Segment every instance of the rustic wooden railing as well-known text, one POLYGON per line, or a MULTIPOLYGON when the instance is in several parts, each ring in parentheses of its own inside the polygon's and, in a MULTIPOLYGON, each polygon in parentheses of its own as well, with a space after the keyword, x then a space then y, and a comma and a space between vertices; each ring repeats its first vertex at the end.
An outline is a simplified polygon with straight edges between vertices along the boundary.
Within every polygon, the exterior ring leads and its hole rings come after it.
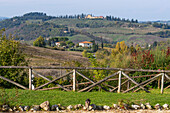
MULTIPOLYGON (((109 92, 112 92, 116 90, 117 88, 117 92, 120 93, 121 91, 121 86, 126 83, 127 83, 127 90, 126 90, 121 93, 124 93, 134 90, 133 93, 134 92, 135 92, 141 89, 142 89, 148 93, 151 93, 145 88, 143 88, 147 85, 156 80, 156 78, 161 77, 161 92, 163 95, 164 87, 164 80, 167 79, 169 83, 170 79, 170 78, 167 73, 170 73, 170 70, 151 70, 135 69, 131 69, 113 68, 104 68, 80 67, 46 67, 40 66, 36 67, 22 66, 0 66, 0 68, 16 68, 29 69, 29 90, 45 90, 61 88, 66 91, 71 91, 68 87, 72 87, 72 90, 75 91, 76 91, 76 85, 91 84, 83 89, 81 89, 77 92, 89 91, 92 90, 93 87, 97 86, 101 88, 106 91, 108 91, 106 88, 102 87, 101 84, 102 84, 108 87, 113 88, 109 90, 109 92), (111 70, 118 71, 113 74, 108 76, 103 79, 96 82, 95 82, 89 78, 78 71, 79 70, 111 70), (35 69, 66 69, 73 70, 69 72, 62 75, 58 77, 53 80, 51 80, 35 71, 35 69), (44 79, 48 81, 48 82, 42 85, 37 87, 34 89, 32 89, 32 75, 33 73, 44 79), (72 77, 73 82, 71 85, 67 85, 63 86, 60 84, 54 82, 71 74, 72 74, 73 79, 72 77), (157 73, 159 74, 148 75, 144 75, 133 77, 128 76, 126 73, 123 72, 150 72, 157 73), (78 75, 89 81, 90 82, 82 83, 76 83, 76 76, 78 75), (112 81, 114 80, 118 80, 118 86, 116 87, 114 87, 110 85, 103 83, 106 81, 112 81), (140 83, 138 83, 132 78, 140 78, 143 77, 150 77, 150 78, 140 83), (43 89, 39 89, 51 83, 55 83, 58 87, 49 88, 43 89), (130 81, 135 84, 135 86, 131 87, 128 85, 130 81), (109 79, 115 76, 116 75, 120 76, 117 78, 109 79), (122 83, 120 81, 124 79, 128 79, 122 83), (133 89, 137 88, 138 86, 139 88, 135 90, 133 89), (123 78, 121 77, 124 76, 123 78)), ((2 76, 0 76, 0 80, 1 79, 5 80, 19 87, 27 90, 28 88, 20 84, 10 80, 2 76)), ((169 88, 170 86, 169 84, 165 89, 169 88)))

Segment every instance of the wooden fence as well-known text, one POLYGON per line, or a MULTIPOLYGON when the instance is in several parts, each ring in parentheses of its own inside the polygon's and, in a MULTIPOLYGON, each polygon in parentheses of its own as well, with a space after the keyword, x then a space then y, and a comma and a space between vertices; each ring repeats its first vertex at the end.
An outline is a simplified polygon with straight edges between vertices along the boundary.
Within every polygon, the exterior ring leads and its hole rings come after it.
MULTIPOLYGON (((29 88, 26 87, 20 84, 10 80, 2 76, 0 76, 0 79, 2 79, 11 83, 19 87, 28 90, 26 89, 33 90, 44 90, 55 89, 60 88, 66 91, 71 91, 68 87, 72 87, 72 90, 75 91, 76 91, 76 86, 79 85, 89 84, 89 86, 79 90, 77 90, 78 92, 89 91, 93 89, 93 87, 97 86, 102 89, 106 91, 111 92, 115 91, 117 88, 117 92, 120 93, 121 91, 121 86, 127 83, 127 89, 123 91, 122 92, 122 93, 126 93, 133 90, 133 92, 135 92, 141 89, 142 89, 148 93, 151 93, 144 87, 157 79, 156 78, 161 78, 161 94, 163 94, 164 88, 164 80, 167 79, 169 83, 170 79, 170 76, 169 78, 168 73, 170 73, 170 70, 151 70, 135 69, 131 69, 113 68, 100 68, 82 67, 43 67, 41 66, 37 67, 19 66, 0 66, 0 68, 18 68, 29 69, 29 88), (95 82, 86 76, 79 72, 79 70, 103 70, 114 71, 115 73, 106 77, 103 79, 96 82, 95 82), (58 77, 53 80, 48 79, 46 76, 42 75, 35 71, 35 69, 62 69, 73 70, 58 77), (32 75, 33 73, 44 79, 48 81, 48 82, 44 84, 33 89, 32 88, 32 75), (62 78, 70 75, 71 73, 72 75, 72 82, 70 85, 66 85, 62 86, 61 84, 56 83, 56 81, 62 78), (128 76, 125 72, 151 72, 156 73, 158 74, 148 75, 143 75, 132 77, 128 76), (118 80, 118 86, 116 87, 114 87, 110 85, 103 83, 106 81, 112 81, 114 80, 118 80), (89 81, 90 82, 80 83, 76 83, 76 76, 78 76, 78 75, 85 79, 89 81), (132 78, 140 78, 143 77, 150 77, 150 78, 140 83, 138 83, 132 78), (50 84, 51 83, 55 83, 58 87, 49 88, 41 89, 41 88, 50 84), (135 86, 130 87, 129 84, 129 82, 131 82, 135 84, 135 86), (101 86, 104 85, 112 89, 108 90, 105 88, 101 86), (115 76, 118 75, 118 78, 116 78, 110 79, 115 76), (124 79, 128 79, 123 82, 121 81, 124 79)), ((158 81, 158 86, 160 86, 160 79, 158 81)), ((169 88, 170 86, 169 84, 165 89, 169 88)))

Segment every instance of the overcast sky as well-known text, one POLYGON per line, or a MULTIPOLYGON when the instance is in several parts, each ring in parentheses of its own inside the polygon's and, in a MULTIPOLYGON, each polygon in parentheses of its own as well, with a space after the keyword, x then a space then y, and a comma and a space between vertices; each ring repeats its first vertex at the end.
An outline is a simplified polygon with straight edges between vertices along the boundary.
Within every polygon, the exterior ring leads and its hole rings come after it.
POLYGON ((112 15, 113 16, 129 19, 138 19, 139 21, 158 20, 170 20, 170 0, 0 0, 0 16, 7 17, 20 16, 26 13, 31 12, 42 12, 47 13, 47 15, 55 16, 59 15, 72 14, 82 14, 80 13, 88 14, 92 14, 98 16, 112 15))

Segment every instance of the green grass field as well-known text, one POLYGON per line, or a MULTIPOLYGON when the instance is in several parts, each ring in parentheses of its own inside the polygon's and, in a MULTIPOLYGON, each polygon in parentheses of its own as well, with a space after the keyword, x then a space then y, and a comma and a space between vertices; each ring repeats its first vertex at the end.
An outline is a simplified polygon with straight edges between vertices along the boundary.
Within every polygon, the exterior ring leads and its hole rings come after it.
MULTIPOLYGON (((38 105, 45 101, 50 101, 50 105, 59 104, 66 106, 70 105, 83 104, 88 97, 91 101, 91 103, 98 105, 107 105, 112 106, 113 103, 116 103, 121 100, 130 100, 131 102, 140 103, 140 102, 143 103, 150 102, 151 105, 154 105, 158 103, 161 105, 166 104, 164 103, 170 104, 170 89, 166 89, 164 92, 164 94, 160 94, 160 90, 151 90, 151 93, 142 92, 134 93, 128 93, 124 94, 120 93, 121 94, 116 93, 102 92, 84 92, 80 93, 76 92, 69 92, 52 90, 48 91, 35 91, 10 89, 5 89, 6 92, 10 99, 11 97, 15 98, 16 92, 17 90, 18 92, 18 96, 14 102, 12 101, 11 100, 11 105, 30 105, 28 106, 34 105, 38 105)), ((0 91, 1 95, 2 93, 2 88, 0 91)), ((2 98, 1 96, 0 99, 2 98)))

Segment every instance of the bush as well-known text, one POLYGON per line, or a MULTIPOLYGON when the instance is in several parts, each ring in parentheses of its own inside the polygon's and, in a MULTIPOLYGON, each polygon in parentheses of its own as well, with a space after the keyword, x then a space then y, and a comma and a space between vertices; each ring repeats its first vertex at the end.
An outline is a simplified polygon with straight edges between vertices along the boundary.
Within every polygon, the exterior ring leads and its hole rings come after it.
MULTIPOLYGON (((12 38, 12 36, 10 36, 7 38, 5 34, 4 35, 5 29, 1 29, 3 30, 0 30, 0 66, 27 66, 28 62, 25 60, 25 56, 20 49, 20 43, 12 38)), ((0 76, 2 76, 11 80, 19 83, 26 86, 27 84, 28 86, 28 78, 26 73, 24 69, 1 69, 0 72, 0 76)), ((0 86, 3 87, 11 88, 15 86, 8 83, 8 82, 1 79, 0 80, 0 86)))

